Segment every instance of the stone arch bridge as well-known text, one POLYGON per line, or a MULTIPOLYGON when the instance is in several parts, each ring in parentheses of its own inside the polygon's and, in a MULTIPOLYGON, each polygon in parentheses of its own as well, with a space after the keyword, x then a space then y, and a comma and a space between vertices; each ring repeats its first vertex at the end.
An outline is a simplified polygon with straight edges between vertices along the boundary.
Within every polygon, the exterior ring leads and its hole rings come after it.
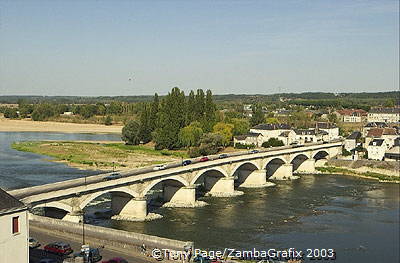
POLYGON ((178 166, 158 171, 149 170, 145 173, 134 174, 129 172, 121 173, 124 177, 108 181, 104 180, 104 174, 15 190, 8 192, 33 208, 43 207, 47 209, 51 208, 64 211, 63 219, 76 222, 82 218, 82 211, 93 200, 105 194, 110 194, 112 213, 118 218, 133 220, 146 220, 148 216, 148 202, 155 193, 162 193, 161 197, 164 202, 183 207, 196 207, 196 189, 200 188, 212 196, 230 196, 235 194, 235 187, 262 187, 267 185, 267 179, 279 180, 294 179, 293 173, 313 173, 317 164, 335 156, 341 151, 342 141, 328 143, 312 144, 296 147, 283 147, 273 148, 257 153, 243 153, 239 155, 231 155, 226 158, 194 163, 186 166, 178 166))

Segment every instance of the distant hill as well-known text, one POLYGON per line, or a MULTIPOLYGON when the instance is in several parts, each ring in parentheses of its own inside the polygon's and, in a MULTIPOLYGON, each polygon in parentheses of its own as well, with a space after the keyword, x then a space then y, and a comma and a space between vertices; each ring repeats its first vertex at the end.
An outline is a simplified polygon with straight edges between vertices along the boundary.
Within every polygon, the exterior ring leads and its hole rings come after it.
MULTIPOLYGON (((269 101, 273 102, 281 99, 302 101, 307 100, 347 100, 345 99, 354 100, 380 100, 395 99, 399 100, 400 96, 400 91, 392 91, 390 92, 377 92, 369 93, 371 92, 353 93, 332 93, 316 92, 294 93, 283 93, 266 95, 260 94, 236 94, 214 95, 214 100, 217 102, 226 102, 233 101, 247 103, 269 101)), ((6 103, 11 104, 18 103, 19 100, 23 100, 28 103, 37 103, 44 102, 70 104, 84 104, 101 102, 102 103, 109 103, 113 101, 130 102, 142 102, 151 101, 153 97, 152 95, 135 96, 85 96, 31 96, 27 95, 23 96, 13 95, 7 96, 0 96, 0 103, 6 103)))

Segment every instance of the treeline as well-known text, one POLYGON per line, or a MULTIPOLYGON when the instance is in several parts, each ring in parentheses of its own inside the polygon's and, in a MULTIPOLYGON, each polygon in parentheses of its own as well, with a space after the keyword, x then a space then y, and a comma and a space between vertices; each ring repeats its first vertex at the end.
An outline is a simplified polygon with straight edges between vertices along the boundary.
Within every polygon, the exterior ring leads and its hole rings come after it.
MULTIPOLYGON (((282 98, 294 100, 330 100, 334 101, 341 100, 355 100, 364 99, 370 102, 376 101, 378 103, 384 102, 388 99, 394 99, 399 101, 400 95, 400 91, 393 91, 389 92, 373 92, 351 93, 338 93, 316 92, 292 93, 260 94, 234 94, 214 95, 213 97, 216 103, 225 102, 240 102, 244 103, 267 102, 277 102, 282 98)), ((109 104, 116 101, 132 103, 143 102, 150 102, 153 97, 146 95, 141 96, 99 96, 95 97, 75 96, 0 96, 0 103, 11 104, 16 104, 21 99, 30 104, 47 103, 70 104, 93 104, 98 103, 109 104)))
POLYGON ((123 140, 128 144, 132 144, 147 143, 153 140, 156 149, 178 149, 183 148, 188 149, 191 156, 195 156, 213 154, 219 151, 222 147, 230 144, 234 135, 246 133, 249 129, 249 122, 243 118, 235 118, 236 116, 225 115, 219 112, 213 100, 213 96, 210 90, 204 92, 201 88, 195 92, 191 90, 187 97, 179 88, 175 87, 166 96, 161 99, 156 93, 152 102, 142 105, 139 120, 132 120, 123 128, 122 135, 123 140))
POLYGON ((0 112, 4 113, 4 117, 9 118, 24 118, 31 117, 35 121, 44 121, 64 113, 66 112, 70 112, 75 115, 80 115, 83 119, 88 119, 94 116, 125 115, 138 113, 140 106, 136 103, 112 102, 110 104, 106 104, 98 102, 95 104, 86 104, 80 105, 72 104, 64 104, 46 103, 30 104, 23 100, 18 100, 18 108, 6 107, 1 107, 0 112))

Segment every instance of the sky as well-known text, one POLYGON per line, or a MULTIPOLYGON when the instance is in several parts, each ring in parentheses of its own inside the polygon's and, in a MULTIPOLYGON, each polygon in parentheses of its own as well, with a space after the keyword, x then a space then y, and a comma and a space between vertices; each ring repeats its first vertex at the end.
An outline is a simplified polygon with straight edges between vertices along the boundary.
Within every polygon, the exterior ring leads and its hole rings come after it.
POLYGON ((211 89, 214 94, 266 94, 286 92, 370 92, 399 90, 399 2, 395 0, 362 1, 340 0, 283 0, 245 1, 191 0, 169 1, 165 0, 137 1, 41 0, 10 1, 0 0, 0 95, 56 95, 101 96, 166 94, 171 88, 177 86, 186 92, 197 89, 211 89))

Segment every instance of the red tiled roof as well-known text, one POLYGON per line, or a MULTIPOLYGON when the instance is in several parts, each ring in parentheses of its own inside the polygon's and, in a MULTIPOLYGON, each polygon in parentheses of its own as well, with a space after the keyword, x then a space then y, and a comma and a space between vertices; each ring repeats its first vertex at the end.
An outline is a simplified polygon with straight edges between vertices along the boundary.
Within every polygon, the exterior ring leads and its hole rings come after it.
POLYGON ((384 129, 380 128, 373 128, 369 130, 367 136, 368 137, 378 137, 378 138, 382 136, 384 131, 384 129))

